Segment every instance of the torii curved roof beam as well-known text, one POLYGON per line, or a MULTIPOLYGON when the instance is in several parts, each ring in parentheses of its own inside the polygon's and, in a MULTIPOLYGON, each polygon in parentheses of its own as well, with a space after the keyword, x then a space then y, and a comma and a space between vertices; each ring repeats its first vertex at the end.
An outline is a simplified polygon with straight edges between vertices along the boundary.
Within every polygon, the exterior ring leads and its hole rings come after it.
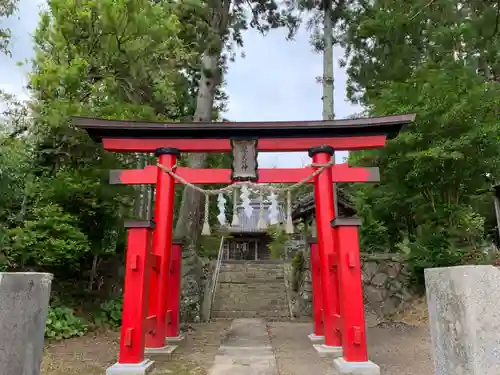
POLYGON ((81 117, 74 117, 73 122, 76 127, 86 130, 93 141, 100 142, 105 138, 150 139, 254 139, 321 138, 371 136, 384 136, 389 139, 395 137, 402 129, 406 125, 414 121, 415 113, 389 116, 352 119, 309 121, 252 122, 208 122, 170 123, 131 121, 101 119, 81 117))

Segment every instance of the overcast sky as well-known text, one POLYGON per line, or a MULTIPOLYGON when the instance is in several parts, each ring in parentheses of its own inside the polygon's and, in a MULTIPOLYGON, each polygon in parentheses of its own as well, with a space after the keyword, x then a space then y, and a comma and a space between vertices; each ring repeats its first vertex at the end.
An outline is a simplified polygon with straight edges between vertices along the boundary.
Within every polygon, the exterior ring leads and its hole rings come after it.
MULTIPOLYGON (((232 121, 272 121, 295 120, 321 120, 322 109, 321 94, 321 85, 316 82, 316 77, 320 76, 322 71, 322 57, 312 51, 308 41, 308 33, 302 29, 293 41, 285 41, 285 30, 277 30, 264 37, 253 31, 248 31, 244 37, 246 57, 237 59, 230 67, 226 80, 229 97, 229 110, 225 116, 232 121)), ((19 11, 2 25, 11 28, 13 33, 12 46, 12 58, 0 55, 0 88, 23 97, 27 97, 26 82, 27 66, 18 66, 17 62, 31 58, 33 54, 32 34, 38 22, 39 7, 45 4, 45 0, 20 0, 19 11)), ((266 167, 298 167, 311 162, 305 153, 264 153, 259 156, 259 165, 266 167)), ((360 111, 359 107, 347 103, 345 99, 346 75, 336 62, 335 69, 335 108, 336 118, 343 118, 360 111)), ((339 163, 347 153, 337 152, 336 158, 339 163)), ((337 49, 334 57, 337 62, 341 56, 342 51, 337 49)))

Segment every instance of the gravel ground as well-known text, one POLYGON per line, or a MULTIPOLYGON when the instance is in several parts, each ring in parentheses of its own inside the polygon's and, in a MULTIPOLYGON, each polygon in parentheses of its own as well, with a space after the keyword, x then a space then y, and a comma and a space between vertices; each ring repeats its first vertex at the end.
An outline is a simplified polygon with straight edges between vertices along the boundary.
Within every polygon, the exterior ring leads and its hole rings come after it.
MULTIPOLYGON (((386 324, 375 327, 369 328, 367 333, 370 359, 381 367, 381 375, 434 375, 432 361, 430 355, 430 340, 428 331, 425 326, 414 327, 401 324, 386 324)), ((319 358, 307 337, 311 329, 311 323, 277 322, 270 324, 272 342, 274 347, 278 364, 280 375, 309 375, 314 374, 337 375, 332 371, 331 360, 319 358)))
POLYGON ((381 375, 433 375, 435 374, 430 351, 430 338, 429 331, 427 326, 408 326, 400 324, 393 325, 387 324, 380 326, 369 328, 367 333, 368 337, 369 351, 370 359, 381 367, 381 375))
POLYGON ((274 349, 280 375, 336 375, 334 372, 329 360, 326 358, 320 358, 307 337, 310 333, 311 323, 275 322, 270 324, 270 329, 271 341, 274 349))

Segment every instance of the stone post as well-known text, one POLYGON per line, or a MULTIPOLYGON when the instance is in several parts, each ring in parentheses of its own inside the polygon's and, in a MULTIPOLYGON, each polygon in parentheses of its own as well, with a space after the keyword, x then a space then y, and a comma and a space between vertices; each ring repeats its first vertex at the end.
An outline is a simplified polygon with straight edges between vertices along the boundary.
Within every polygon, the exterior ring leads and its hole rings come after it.
POLYGON ((49 302, 52 275, 45 273, 0 273, 0 373, 16 375, 39 375, 44 345, 44 334, 49 302))
POLYGON ((316 238, 308 240, 311 261, 310 264, 312 283, 312 293, 313 315, 313 333, 309 335, 309 339, 313 342, 324 342, 324 327, 323 316, 321 280, 321 269, 318 244, 316 238))
POLYGON ((500 270, 492 266, 461 266, 456 267, 429 269, 425 270, 425 277, 434 363, 437 375, 500 375, 500 270))

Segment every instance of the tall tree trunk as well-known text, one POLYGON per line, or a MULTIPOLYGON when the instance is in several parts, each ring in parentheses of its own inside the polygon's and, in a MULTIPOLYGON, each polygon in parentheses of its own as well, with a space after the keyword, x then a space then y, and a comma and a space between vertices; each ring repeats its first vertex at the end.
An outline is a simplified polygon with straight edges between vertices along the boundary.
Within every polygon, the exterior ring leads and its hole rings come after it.
POLYGON ((144 216, 146 220, 152 220, 154 216, 153 214, 153 210, 154 194, 155 190, 154 185, 149 185, 147 188, 146 204, 145 211, 145 216, 144 216))
MULTIPOLYGON (((333 36, 332 7, 332 0, 324 0, 323 4, 324 6, 324 26, 323 39, 324 43, 323 56, 323 117, 322 115, 323 120, 333 120, 335 116, 334 111, 334 72, 333 49, 333 36)), ((337 195, 337 185, 333 183, 334 203, 334 212, 335 218, 338 214, 337 195)))
MULTIPOLYGON (((184 320, 199 319, 201 315, 201 310, 203 290, 202 283, 203 266, 199 260, 196 250, 201 232, 201 213, 202 197, 200 193, 185 186, 174 232, 174 236, 184 238, 184 244, 182 254, 182 284, 181 309, 184 320)), ((228 25, 230 0, 217 0, 213 6, 211 24, 213 32, 217 33, 220 38, 220 46, 217 50, 207 49, 202 57, 200 77, 194 117, 194 121, 199 122, 212 121, 215 94, 217 86, 220 82, 220 76, 219 63, 222 51, 223 39, 227 33, 228 25)), ((201 153, 188 155, 188 166, 192 168, 202 168, 205 164, 208 155, 201 153)))
POLYGON ((324 40, 323 61, 323 80, 322 78, 323 86, 323 120, 334 120, 334 74, 333 51, 333 25, 331 16, 332 6, 332 0, 325 0, 323 4, 324 6, 324 31, 323 36, 324 40))
MULTIPOLYGON (((135 192, 133 214, 137 219, 146 219, 145 215, 147 204, 147 193, 148 185, 135 185, 135 192)), ((136 161, 136 165, 137 169, 142 169, 146 167, 147 161, 147 154, 135 154, 136 161)))
MULTIPOLYGON (((223 47, 223 41, 228 29, 229 11, 231 0, 218 1, 217 9, 213 9, 211 25, 214 32, 218 33, 220 40, 220 48, 213 50, 207 50, 203 56, 201 66, 201 75, 198 87, 198 92, 194 117, 194 122, 207 122, 212 120, 215 93, 221 78, 220 76, 219 63, 223 47)), ((184 190, 180 209, 174 233, 176 237, 180 237, 185 238, 185 249, 188 251, 194 251, 198 242, 201 231, 201 211, 202 198, 200 193, 191 189, 186 187, 184 190)), ((188 163, 189 167, 194 168, 203 168, 208 155, 204 153, 189 154, 188 163)))
MULTIPOLYGON (((187 247, 191 247, 197 243, 200 234, 201 208, 202 198, 200 193, 187 187, 183 191, 182 201, 175 230, 175 236, 181 237, 185 238, 187 247)), ((208 53, 203 57, 202 64, 202 71, 199 86, 195 115, 194 117, 195 121, 211 121, 212 117, 214 98, 218 82, 218 73, 217 75, 219 55, 209 55, 208 53)), ((190 168, 203 168, 207 157, 207 153, 196 153, 189 155, 188 162, 190 168)))

